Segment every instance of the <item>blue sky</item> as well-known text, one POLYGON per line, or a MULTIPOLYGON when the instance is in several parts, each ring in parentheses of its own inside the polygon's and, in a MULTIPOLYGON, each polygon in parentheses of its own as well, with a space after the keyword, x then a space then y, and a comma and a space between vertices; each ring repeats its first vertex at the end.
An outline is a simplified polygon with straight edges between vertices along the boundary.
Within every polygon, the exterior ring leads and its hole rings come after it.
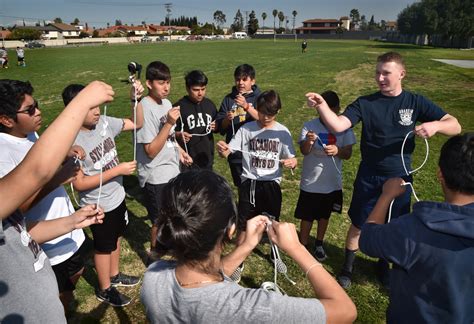
POLYGON ((256 0, 227 1, 207 0, 196 1, 170 0, 159 1, 145 0, 50 0, 0 0, 0 25, 11 25, 18 21, 34 22, 40 20, 51 20, 57 17, 61 17, 63 21, 69 23, 77 17, 83 23, 87 22, 93 26, 105 26, 107 22, 113 25, 116 19, 120 19, 123 23, 134 24, 140 24, 142 20, 151 23, 158 23, 164 19, 166 13, 164 3, 172 3, 172 16, 197 16, 200 22, 211 22, 213 14, 216 10, 222 10, 226 16, 226 26, 230 26, 238 9, 245 15, 245 11, 255 10, 260 25, 262 26, 261 13, 266 12, 268 17, 265 22, 265 26, 273 26, 272 10, 276 9, 285 13, 290 19, 289 28, 292 24, 291 13, 294 9, 299 13, 296 17, 296 25, 300 26, 303 20, 314 18, 339 18, 343 16, 349 16, 350 9, 357 8, 361 15, 365 15, 368 21, 373 14, 376 21, 385 20, 396 20, 398 13, 415 0, 361 0, 357 1, 345 0, 318 1, 312 0, 276 0, 272 1, 256 0))

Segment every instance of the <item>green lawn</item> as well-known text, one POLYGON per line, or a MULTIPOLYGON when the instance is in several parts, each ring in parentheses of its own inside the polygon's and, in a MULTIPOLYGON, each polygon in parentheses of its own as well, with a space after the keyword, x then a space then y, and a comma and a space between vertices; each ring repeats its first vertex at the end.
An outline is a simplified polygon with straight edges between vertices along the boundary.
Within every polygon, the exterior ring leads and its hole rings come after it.
MULTIPOLYGON (((61 91, 69 83, 85 83, 99 79, 111 84, 116 92, 116 100, 108 106, 108 114, 123 117, 130 115, 128 85, 122 81, 128 77, 127 64, 133 60, 145 65, 154 60, 161 60, 170 66, 173 78, 170 100, 174 102, 185 94, 183 78, 186 72, 195 69, 202 69, 209 77, 208 96, 218 106, 233 84, 233 70, 238 64, 249 63, 257 70, 257 83, 263 89, 276 89, 280 94, 284 106, 277 119, 289 128, 296 143, 303 122, 315 117, 315 112, 305 106, 304 94, 309 91, 336 90, 345 106, 359 96, 375 91, 374 65, 377 55, 390 50, 399 51, 406 59, 408 74, 404 82, 405 89, 423 94, 460 120, 464 131, 474 131, 474 69, 464 69, 430 60, 434 58, 457 59, 474 59, 474 51, 425 48, 407 45, 362 41, 310 41, 307 54, 300 54, 300 44, 292 41, 249 41, 186 42, 103 46, 97 47, 49 48, 26 51, 27 68, 16 67, 14 51, 10 52, 10 70, 0 70, 0 78, 29 80, 35 88, 35 97, 39 100, 45 127, 62 109, 61 91)), ((114 309, 98 302, 94 295, 96 277, 90 260, 86 274, 80 281, 76 290, 77 308, 70 318, 70 322, 145 322, 145 317, 139 298, 139 288, 121 290, 134 298, 132 304, 122 309, 114 309)), ((131 212, 129 229, 124 241, 121 263, 124 272, 142 275, 145 269, 144 262, 150 226, 135 177, 127 177, 124 182, 131 198, 126 201, 131 212)), ((360 254, 356 261, 357 271, 349 293, 357 305, 359 323, 383 323, 388 302, 387 294, 374 279, 374 261, 360 254)), ((355 145, 352 159, 345 163, 343 172, 345 196, 344 214, 333 216, 326 236, 328 259, 325 263, 326 269, 334 274, 338 272, 343 260, 345 233, 350 223, 346 214, 352 191, 352 184, 360 157, 359 147, 355 145)), ((430 140, 430 157, 426 166, 415 175, 415 189, 421 200, 442 200, 442 194, 435 177, 436 166, 440 148, 446 137, 436 136, 430 140)), ((264 281, 273 280, 273 269, 268 258, 269 245, 262 245, 249 257, 241 284, 250 287, 257 287, 264 281)), ((299 190, 300 169, 293 175, 286 170, 282 184, 283 195, 282 220, 294 222, 293 214, 299 190)), ((290 276, 298 283, 293 287, 282 278, 279 282, 291 296, 312 296, 312 291, 302 272, 287 258, 290 276)), ((121 161, 129 160, 133 157, 131 134, 122 134, 117 140, 121 161)), ((223 160, 216 158, 215 170, 230 179, 230 174, 223 160)), ((415 166, 424 158, 424 144, 420 140, 415 155, 415 166)), ((354 129, 359 141, 360 125, 354 129)), ((300 163, 303 155, 297 154, 300 163)))

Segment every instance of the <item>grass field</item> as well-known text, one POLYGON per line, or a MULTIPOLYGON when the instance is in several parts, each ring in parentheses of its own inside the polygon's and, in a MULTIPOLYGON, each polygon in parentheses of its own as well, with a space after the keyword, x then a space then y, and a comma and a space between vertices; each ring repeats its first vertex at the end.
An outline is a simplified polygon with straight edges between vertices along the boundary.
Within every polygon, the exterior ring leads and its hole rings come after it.
MULTIPOLYGON (((233 70, 238 64, 251 63, 257 71, 257 83, 263 89, 276 89, 280 94, 283 104, 278 120, 289 128, 296 143, 303 122, 315 117, 315 112, 305 106, 304 94, 309 91, 335 90, 341 97, 343 108, 359 96, 376 91, 376 85, 373 79, 376 56, 390 50, 397 50, 405 57, 408 73, 404 83, 405 89, 423 94, 458 118, 464 131, 474 131, 474 69, 465 69, 436 62, 430 59, 474 59, 474 51, 424 48, 408 45, 361 41, 310 41, 307 54, 300 54, 300 44, 292 41, 248 41, 190 42, 103 46, 99 47, 53 48, 26 51, 27 68, 15 67, 15 52, 10 52, 10 70, 0 70, 0 78, 29 80, 35 88, 34 96, 39 101, 45 126, 62 110, 61 91, 69 83, 85 83, 99 79, 111 84, 116 92, 116 100, 109 105, 108 114, 123 117, 130 115, 128 85, 122 81, 128 77, 127 64, 133 60, 145 65, 154 60, 161 60, 170 66, 173 78, 170 100, 174 102, 185 94, 183 75, 193 69, 202 69, 209 76, 208 95, 218 106, 233 84, 233 70)), ((71 323, 115 322, 138 323, 147 321, 139 298, 139 288, 121 289, 124 293, 134 298, 132 304, 125 308, 112 308, 95 300, 94 290, 97 280, 90 260, 85 275, 80 281, 76 291, 77 305, 70 318, 71 323)), ((131 198, 127 202, 130 212, 130 225, 122 246, 121 266, 124 272, 142 276, 145 270, 144 261, 147 248, 150 223, 146 217, 146 211, 141 202, 140 190, 135 177, 127 177, 124 184, 131 198)), ((361 323, 383 323, 388 302, 387 294, 374 279, 374 261, 360 254, 357 259, 354 283, 348 292, 356 304, 359 312, 357 321, 361 323)), ((345 162, 343 171, 345 200, 343 215, 333 215, 326 237, 328 258, 325 264, 326 269, 334 274, 338 272, 343 260, 345 234, 349 225, 346 211, 352 195, 352 184, 360 158, 359 147, 355 145, 352 159, 345 162)), ((447 138, 438 135, 430 139, 430 157, 426 166, 415 175, 415 189, 421 200, 442 200, 442 194, 436 180, 435 173, 440 147, 447 138)), ((258 287, 262 282, 272 280, 273 269, 268 258, 269 245, 262 245, 249 257, 241 284, 248 287, 258 287)), ((283 195, 282 220, 294 222, 293 213, 299 191, 300 169, 293 176, 286 170, 282 185, 283 195)), ((312 296, 312 291, 302 272, 287 258, 290 277, 297 281, 297 286, 292 286, 282 278, 279 282, 291 296, 312 296)), ((120 161, 130 160, 133 156, 131 134, 122 134, 117 139, 120 161)), ((216 157, 215 170, 230 179, 230 174, 223 160, 216 157)), ((424 158, 424 144, 418 140, 419 146, 415 153, 415 166, 424 158)), ((356 138, 360 139, 360 125, 355 128, 356 138)), ((300 164, 303 156, 298 152, 300 164)))

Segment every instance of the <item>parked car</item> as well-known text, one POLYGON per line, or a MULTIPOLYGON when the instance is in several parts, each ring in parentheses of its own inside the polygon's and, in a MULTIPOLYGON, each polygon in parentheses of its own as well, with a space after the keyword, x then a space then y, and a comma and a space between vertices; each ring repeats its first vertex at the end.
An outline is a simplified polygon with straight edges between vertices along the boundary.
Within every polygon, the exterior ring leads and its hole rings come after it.
POLYGON ((36 48, 42 48, 46 47, 46 45, 37 41, 31 41, 25 44, 26 49, 27 48, 31 48, 29 49, 36 48))
POLYGON ((166 41, 166 38, 164 36, 160 36, 156 38, 157 43, 158 42, 162 41, 166 41))
POLYGON ((140 42, 145 43, 152 42, 152 38, 148 36, 143 36, 140 40, 140 42))

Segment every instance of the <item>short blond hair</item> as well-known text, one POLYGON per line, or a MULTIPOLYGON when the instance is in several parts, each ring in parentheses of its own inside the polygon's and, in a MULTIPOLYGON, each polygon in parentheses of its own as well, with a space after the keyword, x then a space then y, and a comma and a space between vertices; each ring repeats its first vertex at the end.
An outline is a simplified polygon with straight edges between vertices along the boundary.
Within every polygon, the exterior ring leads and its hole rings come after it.
POLYGON ((400 64, 405 70, 405 64, 403 59, 401 55, 397 52, 388 52, 378 56, 377 61, 377 63, 383 63, 394 62, 400 64))

